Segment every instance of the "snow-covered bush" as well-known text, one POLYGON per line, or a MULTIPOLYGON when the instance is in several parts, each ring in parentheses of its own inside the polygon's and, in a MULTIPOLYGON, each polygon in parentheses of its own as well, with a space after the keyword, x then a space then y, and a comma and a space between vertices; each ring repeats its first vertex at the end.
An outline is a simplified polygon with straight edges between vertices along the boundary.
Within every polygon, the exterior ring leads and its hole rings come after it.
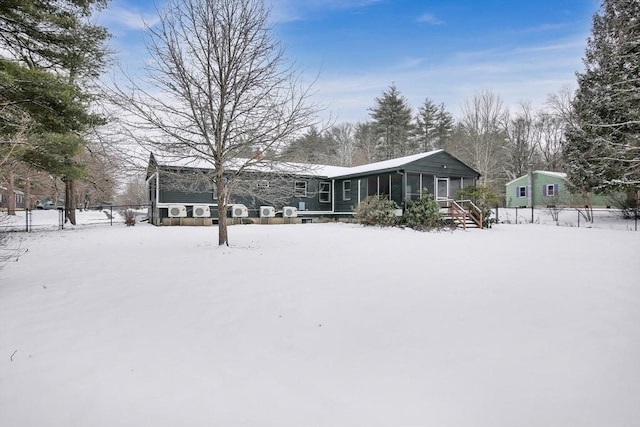
POLYGON ((428 230, 436 228, 440 228, 444 226, 443 218, 440 212, 440 205, 434 200, 432 195, 424 192, 418 200, 410 202, 403 217, 403 221, 407 226, 416 230, 428 230))
POLYGON ((375 196, 370 196, 358 204, 354 212, 354 216, 357 222, 364 225, 391 226, 396 225, 397 221, 396 212, 399 207, 394 201, 390 200, 385 196, 373 195, 375 196))

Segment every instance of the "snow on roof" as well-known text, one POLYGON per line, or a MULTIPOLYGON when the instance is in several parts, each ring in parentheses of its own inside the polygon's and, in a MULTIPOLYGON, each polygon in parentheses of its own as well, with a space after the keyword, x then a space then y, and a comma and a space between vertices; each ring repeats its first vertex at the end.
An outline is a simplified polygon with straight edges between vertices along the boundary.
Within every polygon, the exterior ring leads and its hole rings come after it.
POLYGON ((567 174, 562 172, 542 171, 534 171, 534 173, 537 173, 546 175, 560 178, 565 179, 567 178, 567 174))
MULTIPOLYGON (((249 162, 253 162, 247 168, 247 170, 262 172, 272 172, 289 173, 305 175, 332 176, 348 173, 351 168, 346 167, 289 162, 275 162, 254 160, 243 158, 238 158, 228 162, 226 166, 229 170, 235 170, 249 162)), ((194 156, 190 157, 167 154, 158 155, 154 153, 153 155, 158 165, 166 167, 185 167, 199 169, 215 169, 210 160, 194 156)))
POLYGON ((444 150, 441 149, 432 151, 383 161, 347 168, 341 168, 345 171, 340 171, 336 174, 328 176, 331 177, 364 173, 373 171, 397 168, 417 160, 430 156, 444 150))
MULTIPOLYGON (((558 178, 565 179, 567 178, 567 174, 562 172, 544 171, 540 170, 536 170, 531 173, 537 174, 541 174, 558 178)), ((510 181, 505 184, 509 185, 527 176, 528 175, 523 175, 510 181)))
MULTIPOLYGON (((246 169, 254 171, 292 173, 301 174, 311 174, 331 178, 369 172, 373 171, 397 168, 412 162, 432 155, 444 151, 441 149, 368 164, 354 167, 347 167, 286 162, 256 162, 246 169)), ((185 167, 201 169, 213 169, 213 164, 207 159, 196 157, 190 157, 167 154, 153 154, 156 161, 159 166, 171 167, 185 167)), ((227 168, 232 170, 240 167, 249 161, 249 159, 235 159, 227 164, 227 168)))

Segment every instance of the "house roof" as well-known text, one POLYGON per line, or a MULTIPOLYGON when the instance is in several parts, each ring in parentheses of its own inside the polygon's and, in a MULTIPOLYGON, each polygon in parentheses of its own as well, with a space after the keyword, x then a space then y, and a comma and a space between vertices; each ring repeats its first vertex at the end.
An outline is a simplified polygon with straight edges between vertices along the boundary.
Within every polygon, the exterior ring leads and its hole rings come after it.
POLYGON ((342 176, 347 176, 351 175, 364 174, 368 172, 391 170, 399 168, 413 162, 443 151, 445 151, 441 149, 428 152, 411 155, 393 159, 386 160, 354 167, 342 168, 344 170, 329 176, 331 178, 342 176))
MULTIPOLYGON (((567 174, 562 172, 545 171, 537 170, 536 171, 532 171, 533 174, 540 174, 558 178, 566 180, 567 178, 567 174)), ((509 185, 523 178, 527 177, 528 173, 512 180, 506 183, 505 185, 509 185)))
MULTIPOLYGON (((262 162, 258 161, 246 168, 247 170, 261 172, 275 172, 319 176, 330 178, 346 177, 365 174, 371 172, 382 172, 396 170, 417 161, 445 151, 442 149, 426 152, 353 167, 347 167, 311 164, 288 162, 262 162)), ((168 154, 151 154, 157 165, 164 167, 184 167, 202 169, 213 169, 212 163, 208 160, 203 158, 179 156, 168 154)), ((230 170, 235 170, 248 162, 250 159, 234 159, 225 166, 230 170)))
MULTIPOLYGON (((351 168, 346 167, 289 162, 284 162, 254 161, 244 158, 238 158, 226 163, 226 168, 230 170, 236 170, 240 167, 248 162, 254 162, 245 169, 256 172, 272 172, 289 173, 303 175, 325 176, 328 177, 342 174, 348 172, 351 168)), ((210 160, 197 157, 189 157, 167 154, 162 154, 152 153, 151 156, 159 167, 179 167, 214 170, 214 166, 210 160)))

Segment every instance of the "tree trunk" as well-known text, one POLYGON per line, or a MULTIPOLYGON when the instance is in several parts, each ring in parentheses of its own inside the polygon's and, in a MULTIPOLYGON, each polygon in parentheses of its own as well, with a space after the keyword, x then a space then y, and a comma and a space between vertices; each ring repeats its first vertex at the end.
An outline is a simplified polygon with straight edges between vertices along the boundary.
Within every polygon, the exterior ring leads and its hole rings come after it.
POLYGON ((24 210, 28 210, 32 208, 31 191, 31 184, 30 179, 27 178, 25 181, 25 186, 24 190, 25 194, 24 201, 24 210))
POLYGON ((229 246, 227 225, 226 216, 227 205, 226 200, 227 200, 225 192, 225 185, 221 177, 216 177, 216 188, 218 207, 217 205, 218 219, 219 240, 218 242, 219 246, 225 245, 229 246))
POLYGON ((14 182, 14 176, 13 171, 10 170, 8 174, 8 182, 6 194, 7 196, 7 215, 16 215, 16 202, 14 182))
POLYGON ((74 179, 64 178, 65 186, 65 223, 67 219, 71 224, 76 225, 76 215, 73 186, 74 188, 74 179))

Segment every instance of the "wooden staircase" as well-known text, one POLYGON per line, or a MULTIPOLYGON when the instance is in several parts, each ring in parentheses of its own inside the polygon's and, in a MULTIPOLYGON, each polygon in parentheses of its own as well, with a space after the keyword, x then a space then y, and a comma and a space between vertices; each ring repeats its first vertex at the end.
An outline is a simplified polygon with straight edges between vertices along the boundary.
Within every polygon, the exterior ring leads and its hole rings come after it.
POLYGON ((445 220, 451 221, 459 228, 465 229, 470 228, 483 228, 483 217, 482 210, 475 205, 471 200, 460 200, 456 201, 451 199, 439 200, 442 215, 445 220))

